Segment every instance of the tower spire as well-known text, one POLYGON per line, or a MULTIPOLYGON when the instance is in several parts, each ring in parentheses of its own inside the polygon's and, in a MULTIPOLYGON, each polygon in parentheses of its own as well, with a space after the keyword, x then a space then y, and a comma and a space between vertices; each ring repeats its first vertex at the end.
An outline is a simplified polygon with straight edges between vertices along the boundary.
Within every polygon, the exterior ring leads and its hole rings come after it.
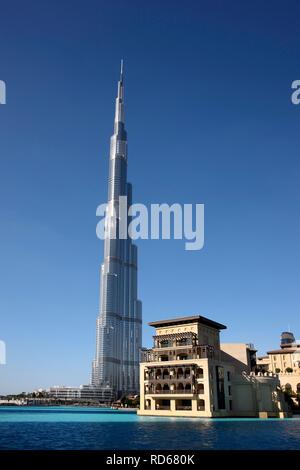
POLYGON ((120 80, 122 83, 123 79, 123 59, 121 59, 121 63, 120 74, 120 80))
POLYGON ((115 115, 115 131, 117 131, 118 125, 119 122, 124 123, 124 95, 123 74, 123 58, 121 61, 120 74, 120 78, 118 82, 118 91, 116 100, 115 115))

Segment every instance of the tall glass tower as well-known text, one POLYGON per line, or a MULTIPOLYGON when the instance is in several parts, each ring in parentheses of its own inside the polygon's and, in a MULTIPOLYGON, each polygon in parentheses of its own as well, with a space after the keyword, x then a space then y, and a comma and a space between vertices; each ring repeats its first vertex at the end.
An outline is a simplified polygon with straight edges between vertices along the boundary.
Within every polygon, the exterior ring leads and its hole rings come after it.
POLYGON ((121 61, 121 71, 115 108, 114 132, 110 141, 109 175, 108 186, 108 216, 106 220, 106 237, 104 241, 104 260, 101 267, 100 307, 96 330, 96 353, 93 363, 91 384, 101 390, 104 399, 115 398, 127 393, 138 393, 139 387, 139 367, 142 335, 142 305, 137 296, 137 248, 128 236, 128 225, 131 221, 129 216, 126 222, 127 238, 124 229, 119 234, 119 229, 123 212, 120 209, 120 196, 127 196, 127 209, 132 203, 132 186, 127 181, 127 137, 124 121, 124 98, 123 65, 121 61), (115 217, 112 216, 114 210, 115 217))

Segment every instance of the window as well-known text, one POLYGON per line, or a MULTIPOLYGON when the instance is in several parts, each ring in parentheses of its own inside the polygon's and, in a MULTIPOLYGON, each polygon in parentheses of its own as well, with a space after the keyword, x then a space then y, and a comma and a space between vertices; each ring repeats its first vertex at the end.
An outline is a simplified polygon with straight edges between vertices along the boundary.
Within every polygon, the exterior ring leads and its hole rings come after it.
POLYGON ((225 398, 224 379, 224 368, 221 366, 216 366, 217 391, 218 403, 218 407, 221 411, 221 409, 225 409, 225 398))
POLYGON ((159 357, 159 361, 168 361, 168 359, 169 359, 167 355, 160 355, 159 357))
POLYGON ((184 360, 188 359, 188 356, 185 354, 180 354, 177 356, 177 360, 184 360))
POLYGON ((156 403, 156 409, 158 410, 162 409, 163 410, 170 410, 170 400, 157 400, 156 403))
POLYGON ((229 400, 229 408, 231 412, 233 408, 232 401, 232 400, 229 400))
POLYGON ((204 394, 204 384, 197 384, 196 389, 196 393, 199 394, 204 394))
POLYGON ((178 341, 178 345, 186 345, 188 342, 188 340, 185 336, 184 338, 180 338, 178 341))
POLYGON ((230 381, 231 379, 230 371, 227 371, 227 380, 230 381))
POLYGON ((149 409, 147 410, 151 409, 151 401, 149 400, 145 400, 145 409, 149 409))
POLYGON ((197 410, 200 411, 205 411, 205 401, 202 399, 201 399, 197 401, 197 410))
POLYGON ((228 386, 228 395, 231 395, 231 386, 228 386))
POLYGON ((191 400, 176 400, 175 404, 176 410, 184 410, 191 411, 192 409, 192 404, 191 400))

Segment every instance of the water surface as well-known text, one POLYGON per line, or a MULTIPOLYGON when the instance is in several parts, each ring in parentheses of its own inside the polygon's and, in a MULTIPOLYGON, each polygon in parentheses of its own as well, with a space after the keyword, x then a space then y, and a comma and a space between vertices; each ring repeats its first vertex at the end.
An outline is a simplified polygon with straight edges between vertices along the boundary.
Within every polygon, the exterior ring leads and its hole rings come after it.
POLYGON ((112 449, 167 449, 171 450, 198 449, 300 449, 300 418, 284 419, 230 419, 145 417, 137 416, 135 412, 106 409, 75 407, 0 407, 0 449, 87 449, 91 450, 112 449))

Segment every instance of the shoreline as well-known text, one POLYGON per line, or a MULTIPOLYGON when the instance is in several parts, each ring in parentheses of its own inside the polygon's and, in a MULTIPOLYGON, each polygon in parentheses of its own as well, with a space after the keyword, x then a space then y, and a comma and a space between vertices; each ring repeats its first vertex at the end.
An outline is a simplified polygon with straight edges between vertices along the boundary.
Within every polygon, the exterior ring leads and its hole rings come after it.
POLYGON ((91 408, 104 409, 116 411, 137 411, 138 409, 139 408, 127 407, 119 407, 105 406, 94 404, 77 404, 79 403, 74 404, 66 403, 64 404, 60 403, 58 404, 54 403, 48 404, 42 403, 28 404, 6 403, 0 403, 0 410, 2 406, 3 407, 19 408, 42 407, 48 408, 49 407, 69 407, 78 408, 91 408))

